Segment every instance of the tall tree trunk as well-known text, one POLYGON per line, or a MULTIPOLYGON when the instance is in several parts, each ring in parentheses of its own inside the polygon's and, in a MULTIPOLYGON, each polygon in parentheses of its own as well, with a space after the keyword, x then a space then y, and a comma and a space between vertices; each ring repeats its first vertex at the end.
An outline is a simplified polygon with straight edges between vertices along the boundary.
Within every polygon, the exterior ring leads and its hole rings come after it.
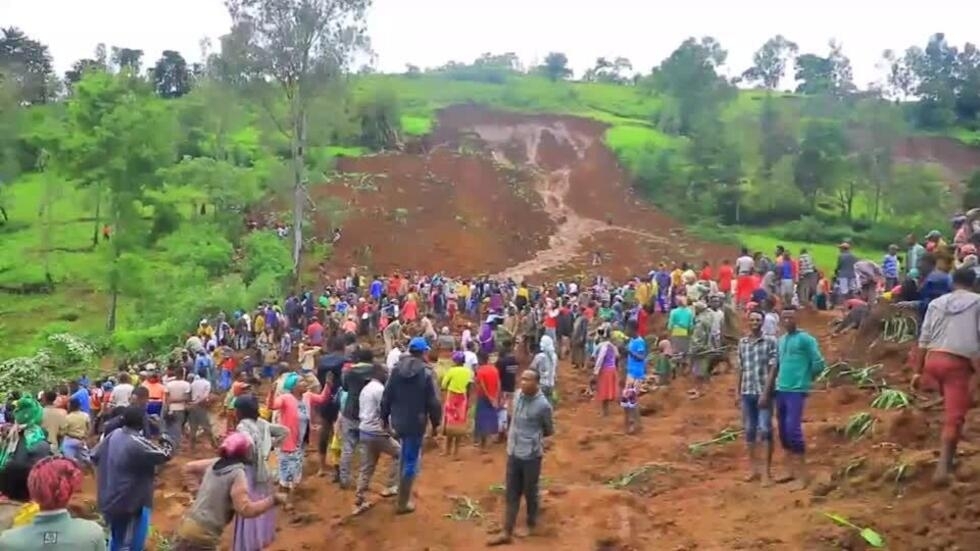
POLYGON ((304 208, 307 198, 305 176, 306 111, 304 107, 298 107, 294 113, 292 149, 294 179, 293 202, 293 234, 294 238, 293 249, 293 276, 298 281, 300 269, 303 240, 303 228, 304 208))
POLYGON ((95 201, 94 226, 92 240, 92 244, 93 248, 97 246, 99 241, 101 214, 101 189, 102 183, 95 183, 94 186, 95 201))
POLYGON ((107 329, 109 332, 113 332, 116 326, 116 322, 118 301, 118 285, 113 285, 111 299, 110 308, 107 321, 107 329))

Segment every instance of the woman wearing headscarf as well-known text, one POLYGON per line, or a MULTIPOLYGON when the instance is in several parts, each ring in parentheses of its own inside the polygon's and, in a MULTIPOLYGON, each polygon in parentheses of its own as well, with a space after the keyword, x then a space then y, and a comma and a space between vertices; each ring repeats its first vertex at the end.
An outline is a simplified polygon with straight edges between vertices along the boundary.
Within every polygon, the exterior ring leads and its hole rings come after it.
POLYGON ((553 400, 553 392, 556 382, 556 371, 558 359, 554 341, 549 335, 545 334, 541 338, 535 354, 530 364, 530 369, 537 371, 539 374, 539 379, 542 393, 547 397, 549 401, 553 400))
POLYGON ((83 476, 74 461, 64 458, 46 457, 35 464, 27 478, 26 485, 31 502, 37 506, 38 512, 30 523, 4 532, 0 536, 0 549, 7 551, 34 551, 41 548, 54 550, 81 549, 93 550, 106 549, 106 540, 102 529, 96 522, 72 518, 66 508, 74 493, 79 490, 83 476))
POLYGON ((302 444, 310 423, 310 413, 307 401, 302 398, 307 390, 307 384, 297 373, 291 372, 283 379, 283 393, 277 396, 273 388, 270 392, 268 399, 268 406, 270 410, 279 411, 279 422, 288 429, 289 433, 284 439, 279 449, 278 465, 279 473, 279 484, 290 494, 302 479, 304 452, 302 444))
MULTIPOLYGON (((260 417, 258 398, 253 395, 247 394, 236 398, 234 405, 238 422, 236 430, 252 438, 252 457, 245 464, 244 468, 248 486, 248 496, 251 501, 258 501, 274 494, 268 466, 269 457, 273 448, 280 445, 290 432, 285 426, 271 423, 260 417)), ((271 509, 254 517, 237 516, 234 522, 234 538, 233 551, 259 551, 272 543, 275 536, 275 511, 271 509)))
POLYGON ((494 337, 494 331, 493 326, 497 316, 490 315, 481 325, 478 335, 480 350, 486 352, 488 355, 493 353, 496 347, 494 337))
MULTIPOLYGON (((223 530, 235 517, 256 518, 269 511, 276 505, 285 503, 286 495, 276 494, 254 500, 250 498, 246 467, 255 457, 255 444, 245 432, 233 432, 227 436, 220 446, 218 459, 208 459, 189 462, 184 467, 184 475, 190 479, 191 485, 200 480, 195 499, 178 528, 176 541, 173 548, 177 551, 217 551, 223 530)), ((235 549, 240 549, 236 536, 235 549)))
POLYGON ((596 386, 596 399, 600 400, 603 416, 608 416, 610 404, 619 399, 619 392, 617 367, 618 351, 616 345, 610 340, 611 330, 609 324, 603 324, 598 330, 597 335, 600 341, 595 352, 595 361, 593 373, 593 380, 596 386))
POLYGON ((33 465, 41 459, 51 455, 51 447, 44 429, 40 426, 43 418, 43 409, 38 401, 30 396, 21 396, 13 404, 13 423, 8 427, 5 435, 0 440, 0 531, 10 527, 18 527, 28 524, 39 510, 38 504, 29 499, 27 483, 28 475, 33 465))
POLYGON ((38 401, 30 396, 22 396, 8 406, 8 416, 12 407, 13 424, 9 425, 5 434, 0 439, 0 531, 12 527, 18 527, 29 524, 39 510, 39 505, 30 499, 27 482, 30 470, 39 460, 51 455, 51 447, 41 423, 43 418, 43 409, 38 401))

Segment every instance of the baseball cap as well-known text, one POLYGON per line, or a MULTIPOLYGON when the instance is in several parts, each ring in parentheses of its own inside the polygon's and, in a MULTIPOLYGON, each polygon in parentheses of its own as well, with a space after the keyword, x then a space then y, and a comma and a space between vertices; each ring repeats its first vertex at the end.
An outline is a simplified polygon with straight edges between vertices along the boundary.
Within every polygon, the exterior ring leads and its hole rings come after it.
POLYGON ((421 337, 415 337, 410 340, 408 348, 410 352, 427 352, 431 349, 425 338, 421 337))

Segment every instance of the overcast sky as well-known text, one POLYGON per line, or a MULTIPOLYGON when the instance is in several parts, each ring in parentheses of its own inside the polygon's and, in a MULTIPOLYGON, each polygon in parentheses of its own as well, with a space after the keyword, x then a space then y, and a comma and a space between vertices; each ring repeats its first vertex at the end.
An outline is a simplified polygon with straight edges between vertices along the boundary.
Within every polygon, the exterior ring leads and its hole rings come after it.
MULTIPOLYGON (((627 56, 637 70, 647 72, 688 36, 714 35, 729 52, 727 73, 738 74, 750 64, 752 54, 769 36, 779 33, 798 43, 802 50, 825 55, 829 38, 838 39, 853 62, 856 84, 862 87, 880 78, 879 57, 885 48, 902 50, 912 44, 924 45, 930 33, 942 31, 952 43, 980 42, 980 0, 957 0, 924 5, 910 0, 824 0, 807 2, 788 0, 700 0, 696 1, 646 0, 498 0, 491 2, 468 0, 375 0, 367 24, 380 71, 401 72, 407 62, 424 67, 437 66, 449 60, 470 61, 483 52, 516 52, 527 65, 541 61, 549 51, 566 52, 577 76, 599 56, 627 56)), ((228 31, 230 23, 222 0, 0 0, 0 25, 18 27, 49 46, 60 74, 78 58, 90 56, 98 43, 145 50, 144 64, 152 64, 164 49, 178 49, 190 62, 199 60, 201 38, 215 38, 228 31)))

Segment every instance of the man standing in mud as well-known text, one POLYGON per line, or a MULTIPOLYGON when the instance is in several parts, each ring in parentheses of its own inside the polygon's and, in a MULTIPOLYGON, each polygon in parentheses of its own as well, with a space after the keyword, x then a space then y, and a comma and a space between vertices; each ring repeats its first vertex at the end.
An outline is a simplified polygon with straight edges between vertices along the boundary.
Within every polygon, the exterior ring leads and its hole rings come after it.
POLYGON ((532 370, 525 370, 521 376, 521 390, 515 399, 513 418, 508 432, 507 445, 507 461, 505 490, 506 500, 505 519, 502 533, 490 540, 487 545, 496 546, 512 543, 521 497, 525 498, 527 513, 527 527, 529 535, 533 535, 536 526, 539 501, 539 485, 544 447, 544 439, 554 434, 552 406, 539 388, 539 374, 532 370))
POLYGON ((763 335, 762 330, 764 314, 757 310, 750 313, 748 319, 750 334, 741 338, 738 344, 737 405, 741 410, 751 469, 746 481, 750 482, 761 479, 763 486, 769 486, 771 482, 771 466, 774 447, 772 435, 772 410, 770 398, 767 389, 771 388, 776 373, 777 357, 777 341, 775 337, 763 335), (763 463, 758 460, 758 441, 765 442, 766 452, 763 463))
MULTIPOLYGON (((809 482, 805 462, 805 442, 802 427, 804 405, 813 381, 822 371, 825 365, 817 340, 810 334, 798 328, 796 307, 788 306, 782 310, 782 320, 786 333, 780 337, 777 343, 778 360, 776 377, 767 390, 766 397, 770 394, 774 387, 780 442, 787 455, 788 473, 776 481, 783 482, 796 481, 794 489, 805 489, 809 482)), ((768 400, 760 401, 760 407, 768 407, 768 400)))

